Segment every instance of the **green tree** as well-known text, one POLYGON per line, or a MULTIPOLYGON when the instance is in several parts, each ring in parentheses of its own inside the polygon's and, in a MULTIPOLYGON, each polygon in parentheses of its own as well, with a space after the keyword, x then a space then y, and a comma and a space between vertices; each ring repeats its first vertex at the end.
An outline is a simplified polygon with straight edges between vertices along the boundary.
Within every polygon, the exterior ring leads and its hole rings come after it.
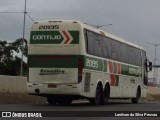
MULTIPOLYGON (((17 53, 22 52, 22 48, 23 38, 20 38, 18 39, 12 43, 13 48, 17 53)), ((27 57, 28 50, 28 46, 27 43, 28 43, 26 39, 24 39, 24 51, 23 55, 27 57)))
POLYGON ((0 41, 0 54, 1 62, 9 61, 13 60, 13 50, 12 52, 13 48, 12 46, 9 42, 8 44, 7 41, 0 41))
MULTIPOLYGON (((16 56, 14 56, 14 52, 18 53, 22 52, 22 41, 23 39, 21 38, 11 43, 9 43, 6 41, 0 41, 0 74, 3 75, 11 75, 15 76, 20 74, 21 60, 22 59, 16 56)), ((28 57, 27 56, 28 47, 27 45, 27 41, 25 38, 24 43, 24 56, 28 57)), ((23 62, 23 69, 24 73, 27 73, 28 69, 27 71, 27 63, 23 62)))

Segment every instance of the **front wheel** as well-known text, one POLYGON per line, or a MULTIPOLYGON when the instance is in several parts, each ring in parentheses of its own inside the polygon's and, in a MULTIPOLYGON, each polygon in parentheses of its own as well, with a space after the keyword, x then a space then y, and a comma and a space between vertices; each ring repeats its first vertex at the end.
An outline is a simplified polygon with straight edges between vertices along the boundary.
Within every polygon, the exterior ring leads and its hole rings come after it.
POLYGON ((135 98, 131 98, 131 100, 133 104, 137 104, 139 100, 140 96, 140 89, 138 89, 136 95, 136 97, 135 98))

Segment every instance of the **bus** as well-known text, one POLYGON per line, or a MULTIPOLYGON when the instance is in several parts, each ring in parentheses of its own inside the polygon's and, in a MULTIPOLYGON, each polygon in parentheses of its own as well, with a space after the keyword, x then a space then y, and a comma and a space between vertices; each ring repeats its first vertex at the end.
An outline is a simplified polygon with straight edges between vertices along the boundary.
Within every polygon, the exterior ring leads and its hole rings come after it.
POLYGON ((28 55, 29 73, 27 85, 27 90, 29 94, 34 95, 46 97, 48 102, 50 105, 61 104, 71 104, 73 100, 82 99, 86 99, 92 104, 96 105, 107 104, 109 99, 131 99, 131 103, 138 103, 140 97, 146 97, 147 93, 147 84, 148 78, 147 74, 152 68, 152 63, 148 60, 146 55, 146 51, 141 47, 116 36, 102 30, 94 28, 83 23, 79 21, 71 20, 47 20, 35 22, 32 26, 30 37, 30 43, 28 49, 28 55))

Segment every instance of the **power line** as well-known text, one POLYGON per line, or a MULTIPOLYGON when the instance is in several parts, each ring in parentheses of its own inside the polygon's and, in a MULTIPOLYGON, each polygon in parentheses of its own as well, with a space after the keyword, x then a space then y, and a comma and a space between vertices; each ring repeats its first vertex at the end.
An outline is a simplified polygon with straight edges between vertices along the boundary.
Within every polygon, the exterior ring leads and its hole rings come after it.
MULTIPOLYGON (((4 14, 8 13, 7 14, 9 13, 10 14, 14 13, 12 14, 20 13, 24 14, 24 12, 0 12, 0 13, 4 14)), ((32 19, 34 18, 32 17, 27 13, 29 12, 25 12, 28 17, 34 22, 36 20, 32 19)))
POLYGON ((23 12, 0 12, 1 13, 25 13, 23 12))
POLYGON ((33 17, 31 17, 27 12, 27 15, 34 23, 35 19, 34 21, 33 17))

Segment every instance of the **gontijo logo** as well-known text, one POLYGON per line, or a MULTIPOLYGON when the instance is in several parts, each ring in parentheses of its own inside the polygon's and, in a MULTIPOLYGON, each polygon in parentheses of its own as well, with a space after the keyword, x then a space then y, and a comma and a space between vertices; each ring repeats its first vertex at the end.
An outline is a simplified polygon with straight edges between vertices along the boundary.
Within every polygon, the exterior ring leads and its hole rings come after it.
POLYGON ((30 40, 30 44, 79 44, 79 31, 73 30, 67 31, 69 30, 43 30, 43 29, 39 31, 31 31, 30 40))
POLYGON ((51 43, 64 44, 69 44, 73 41, 73 37, 72 36, 68 31, 63 30, 61 31, 33 31, 31 32, 31 36, 30 40, 31 38, 31 43, 45 43, 43 44, 47 43, 51 43))
POLYGON ((33 35, 32 38, 34 40, 60 40, 62 36, 60 35, 33 35))

